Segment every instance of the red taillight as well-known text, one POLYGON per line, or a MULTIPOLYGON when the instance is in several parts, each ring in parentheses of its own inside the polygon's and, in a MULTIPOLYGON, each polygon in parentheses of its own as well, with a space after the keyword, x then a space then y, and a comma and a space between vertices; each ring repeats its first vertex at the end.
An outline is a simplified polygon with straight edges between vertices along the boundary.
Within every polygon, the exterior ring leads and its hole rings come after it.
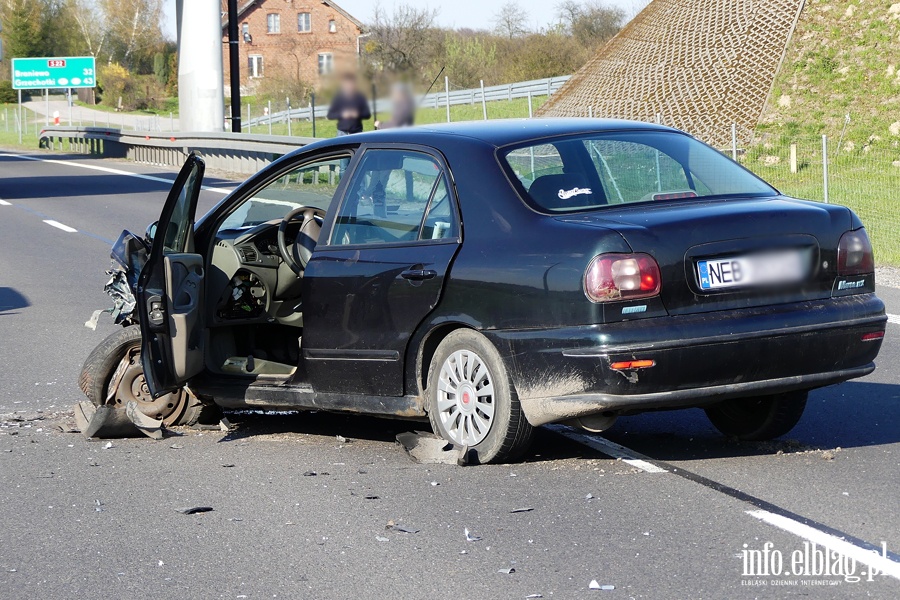
POLYGON ((874 332, 863 334, 861 337, 861 341, 871 341, 882 340, 885 335, 884 330, 879 332, 874 332))
POLYGON ((659 266, 652 256, 645 254, 604 254, 596 256, 589 265, 584 275, 584 292, 590 300, 598 303, 603 302, 651 297, 659 294, 661 283, 659 266))
POLYGON ((837 271, 840 276, 850 276, 870 273, 874 271, 874 261, 872 247, 864 227, 853 231, 846 232, 839 241, 837 255, 837 271))

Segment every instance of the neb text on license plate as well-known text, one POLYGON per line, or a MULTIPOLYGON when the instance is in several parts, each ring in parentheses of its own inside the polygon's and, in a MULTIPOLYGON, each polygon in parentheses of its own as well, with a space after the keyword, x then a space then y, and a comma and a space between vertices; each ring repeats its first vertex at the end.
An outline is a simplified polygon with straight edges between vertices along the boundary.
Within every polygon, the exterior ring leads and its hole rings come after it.
POLYGON ((804 258, 806 253, 799 250, 788 250, 786 251, 773 251, 746 256, 740 256, 718 259, 701 260, 697 262, 697 271, 700 288, 706 290, 741 286, 788 283, 800 281, 805 278, 808 272, 808 261, 804 258))

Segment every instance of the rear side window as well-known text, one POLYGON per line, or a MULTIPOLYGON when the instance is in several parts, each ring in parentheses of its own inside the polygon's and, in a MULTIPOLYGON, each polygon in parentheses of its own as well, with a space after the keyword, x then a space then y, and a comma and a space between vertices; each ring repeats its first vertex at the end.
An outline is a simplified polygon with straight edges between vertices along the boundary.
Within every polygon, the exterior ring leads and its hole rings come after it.
POLYGON ((418 151, 375 149, 366 152, 356 170, 338 215, 331 237, 331 245, 386 244, 445 239, 458 237, 458 223, 443 168, 433 157, 418 151))
POLYGON ((517 147, 504 152, 502 156, 521 193, 538 208, 554 212, 571 212, 598 208, 602 206, 721 196, 769 196, 778 194, 773 188, 719 152, 692 138, 675 132, 655 131, 624 131, 565 138, 540 144, 517 147))

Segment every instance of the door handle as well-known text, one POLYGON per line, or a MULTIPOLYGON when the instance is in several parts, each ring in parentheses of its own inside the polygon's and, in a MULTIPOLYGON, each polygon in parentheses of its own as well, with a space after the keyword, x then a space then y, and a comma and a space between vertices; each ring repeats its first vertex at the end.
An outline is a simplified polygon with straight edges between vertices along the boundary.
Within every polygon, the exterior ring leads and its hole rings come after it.
POLYGON ((437 272, 435 270, 417 269, 411 269, 404 271, 400 274, 402 278, 411 281, 422 281, 431 279, 437 276, 437 272))

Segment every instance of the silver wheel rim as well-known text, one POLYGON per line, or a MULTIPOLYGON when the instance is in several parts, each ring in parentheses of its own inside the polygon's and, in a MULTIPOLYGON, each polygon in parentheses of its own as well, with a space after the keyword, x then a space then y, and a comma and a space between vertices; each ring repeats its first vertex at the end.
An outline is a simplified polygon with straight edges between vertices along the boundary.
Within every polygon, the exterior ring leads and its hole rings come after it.
POLYGON ((475 446, 484 440, 492 427, 495 411, 494 393, 492 375, 483 360, 474 352, 467 350, 461 350, 453 353, 446 359, 441 367, 438 388, 437 406, 440 423, 451 441, 462 446, 475 446))

